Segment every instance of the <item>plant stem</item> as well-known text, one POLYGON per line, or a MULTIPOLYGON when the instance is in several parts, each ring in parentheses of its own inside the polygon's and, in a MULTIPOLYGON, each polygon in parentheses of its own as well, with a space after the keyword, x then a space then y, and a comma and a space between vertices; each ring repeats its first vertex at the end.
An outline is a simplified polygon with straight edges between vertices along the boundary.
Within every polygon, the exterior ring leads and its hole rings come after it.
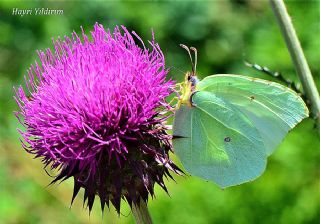
POLYGON ((283 0, 270 0, 271 5, 278 22, 285 40, 292 59, 306 95, 311 104, 312 114, 315 117, 318 134, 320 134, 320 99, 319 94, 311 73, 296 33, 291 20, 285 6, 283 0))
POLYGON ((143 200, 140 200, 140 204, 139 208, 138 206, 133 204, 132 207, 132 211, 135 218, 137 224, 152 224, 152 220, 148 210, 147 205, 143 200))

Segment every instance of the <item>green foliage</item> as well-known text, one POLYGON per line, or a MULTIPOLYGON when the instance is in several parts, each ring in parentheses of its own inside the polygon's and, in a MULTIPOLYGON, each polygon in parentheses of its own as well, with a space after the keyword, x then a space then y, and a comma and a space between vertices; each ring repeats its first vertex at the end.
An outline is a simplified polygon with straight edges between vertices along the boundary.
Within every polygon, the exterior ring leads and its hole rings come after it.
MULTIPOLYGON (((198 69, 200 78, 217 73, 234 73, 270 79, 243 65, 244 60, 268 66, 271 70, 280 71, 295 82, 299 82, 283 40, 267 1, 253 1, 157 2, 136 2, 124 1, 100 2, 93 1, 81 2, 73 1, 46 2, 1 1, 0 6, 0 162, 0 223, 89 223, 87 212, 81 208, 82 202, 78 200, 70 211, 68 208, 72 190, 72 183, 65 183, 53 188, 45 188, 50 181, 39 162, 31 159, 21 148, 16 130, 19 125, 12 112, 18 108, 12 98, 13 94, 12 87, 23 83, 23 76, 29 66, 37 58, 36 50, 51 47, 51 37, 70 35, 71 31, 81 32, 80 25, 88 33, 96 21, 111 29, 117 24, 125 24, 129 30, 135 30, 144 40, 151 39, 151 28, 155 30, 156 38, 165 54, 168 66, 172 68, 170 73, 171 77, 180 81, 184 78, 183 72, 189 69, 190 65, 184 51, 178 45, 182 43, 196 47, 199 53, 198 69), (13 8, 27 9, 39 7, 65 10, 63 15, 32 16, 12 16, 13 8)), ((214 184, 204 182, 194 177, 177 177, 177 184, 169 181, 168 186, 171 198, 157 188, 156 192, 157 198, 149 203, 151 214, 155 223, 189 224, 198 223, 292 223, 316 223, 320 218, 319 166, 320 156, 320 143, 313 129, 312 119, 306 119, 292 131, 269 160, 268 168, 263 176, 254 182, 231 188, 223 191, 214 184)), ((320 87, 319 66, 320 51, 319 40, 319 1, 291 1, 287 4, 317 85, 320 87)), ((116 223, 134 223, 127 206, 122 213, 130 217, 121 216, 119 221, 113 210, 104 214, 103 222, 116 223)), ((95 206, 90 218, 90 223, 102 223, 102 219, 99 206, 95 206)))

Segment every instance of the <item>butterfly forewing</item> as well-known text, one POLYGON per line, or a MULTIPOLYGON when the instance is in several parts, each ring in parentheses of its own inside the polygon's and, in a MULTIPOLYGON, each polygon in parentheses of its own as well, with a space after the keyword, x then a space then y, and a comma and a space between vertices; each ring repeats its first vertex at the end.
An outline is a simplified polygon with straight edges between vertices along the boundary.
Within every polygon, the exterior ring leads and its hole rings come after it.
POLYGON ((247 118, 251 120, 254 125, 258 130, 262 138, 267 150, 267 154, 270 155, 281 142, 289 130, 290 130, 304 118, 308 116, 308 109, 299 95, 290 89, 277 83, 254 78, 237 75, 215 75, 213 76, 209 76, 199 82, 196 88, 199 91, 208 91, 213 93, 237 107, 247 118))

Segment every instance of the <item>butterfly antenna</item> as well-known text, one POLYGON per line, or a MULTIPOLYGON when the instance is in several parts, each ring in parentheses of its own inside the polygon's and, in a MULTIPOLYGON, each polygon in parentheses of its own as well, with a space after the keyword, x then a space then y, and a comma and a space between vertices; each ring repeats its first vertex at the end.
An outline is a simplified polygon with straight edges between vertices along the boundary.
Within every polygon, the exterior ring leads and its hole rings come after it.
POLYGON ((180 47, 184 48, 188 53, 192 66, 192 71, 194 75, 194 65, 191 54, 189 49, 186 45, 182 44, 180 44, 180 47))
POLYGON ((197 60, 197 49, 193 47, 190 47, 190 50, 194 51, 194 56, 195 62, 194 63, 194 67, 193 72, 194 70, 194 76, 196 72, 197 60))

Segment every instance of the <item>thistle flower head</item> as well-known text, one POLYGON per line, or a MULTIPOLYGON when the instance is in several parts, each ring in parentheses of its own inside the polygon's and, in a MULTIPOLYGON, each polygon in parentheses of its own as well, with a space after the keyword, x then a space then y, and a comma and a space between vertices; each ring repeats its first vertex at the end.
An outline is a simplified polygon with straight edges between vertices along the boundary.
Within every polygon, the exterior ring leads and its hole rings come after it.
POLYGON ((25 128, 21 133, 23 140, 23 147, 29 152, 41 158, 45 166, 60 172, 51 183, 73 177, 75 182, 72 202, 81 188, 85 189, 84 200, 91 211, 96 194, 100 197, 102 209, 111 202, 119 213, 121 199, 127 200, 130 205, 137 204, 142 200, 147 201, 149 195, 154 196, 154 183, 158 184, 167 191, 163 181, 164 176, 171 176, 169 170, 178 173, 182 172, 169 158, 168 154, 172 147, 164 123, 169 116, 167 112, 170 107, 165 98, 172 93, 174 82, 165 80, 168 71, 165 67, 165 59, 159 46, 153 39, 150 43, 151 50, 147 49, 141 39, 134 33, 129 33, 125 27, 116 27, 113 32, 104 29, 102 25, 96 24, 92 33, 92 41, 82 32, 82 40, 76 33, 72 33, 72 39, 67 37, 54 41, 54 50, 38 51, 40 62, 30 66, 26 80, 27 92, 21 86, 16 91, 16 100, 20 108, 17 116, 25 128), (135 40, 139 41, 142 48, 136 44, 135 40))

